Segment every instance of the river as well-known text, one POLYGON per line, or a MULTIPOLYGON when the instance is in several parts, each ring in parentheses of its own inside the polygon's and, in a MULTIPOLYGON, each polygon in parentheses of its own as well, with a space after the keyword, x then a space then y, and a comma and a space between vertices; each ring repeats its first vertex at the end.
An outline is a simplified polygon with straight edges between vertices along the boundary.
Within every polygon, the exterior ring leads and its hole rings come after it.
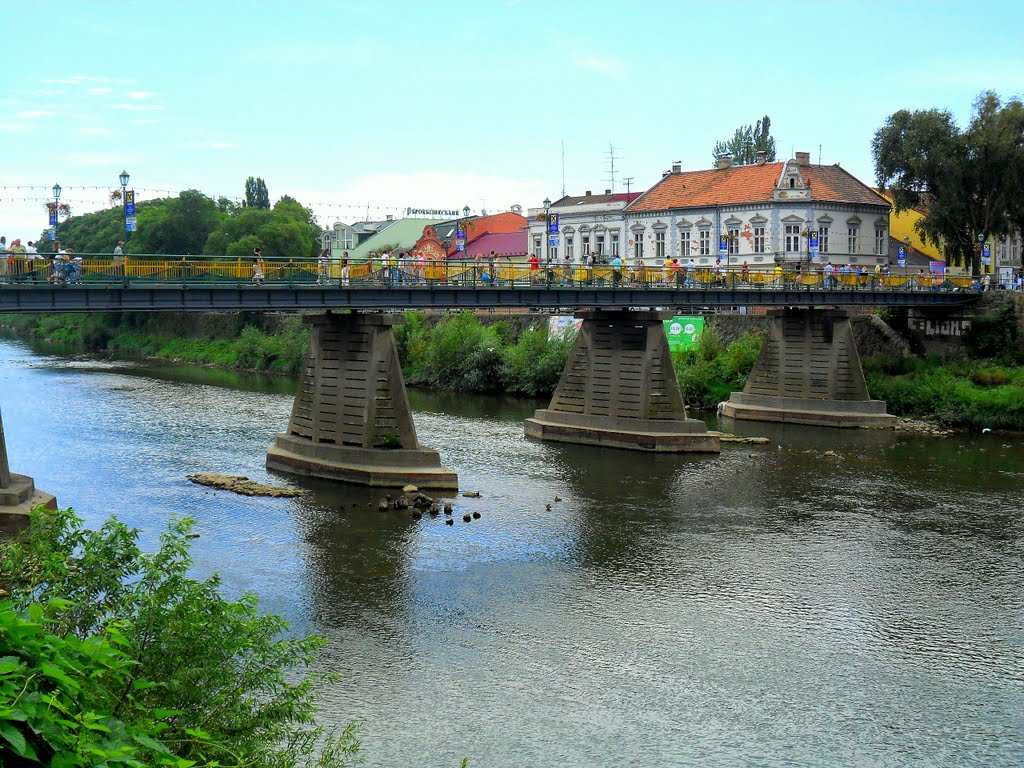
POLYGON ((313 494, 295 499, 246 498, 190 484, 184 476, 196 470, 240 473, 261 480, 299 484, 264 470, 265 449, 289 418, 292 383, 191 367, 46 354, 6 338, 0 341, 0 398, 13 470, 27 473, 94 527, 112 513, 136 527, 150 547, 172 514, 196 518, 195 573, 220 572, 228 593, 256 592, 264 609, 285 615, 298 630, 330 638, 317 665, 345 677, 322 695, 322 717, 328 722, 360 721, 366 766, 455 766, 467 755, 473 766, 877 766, 930 765, 1020 766, 1024 753, 1024 442, 992 434, 934 440, 904 434, 750 426, 741 431, 773 438, 770 447, 725 445, 718 457, 659 456, 530 441, 521 426, 537 403, 512 399, 411 393, 419 434, 481 499, 457 498, 455 526, 375 510, 379 493, 306 481, 313 494), (481 520, 461 523, 466 511, 481 511, 481 520))

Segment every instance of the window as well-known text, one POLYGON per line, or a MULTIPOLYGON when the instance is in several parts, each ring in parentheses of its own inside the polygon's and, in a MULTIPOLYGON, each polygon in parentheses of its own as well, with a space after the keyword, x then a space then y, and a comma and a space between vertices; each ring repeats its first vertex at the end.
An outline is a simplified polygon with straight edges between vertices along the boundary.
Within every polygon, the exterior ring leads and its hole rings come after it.
POLYGON ((534 236, 533 241, 533 254, 539 259, 541 258, 542 252, 541 248, 542 236, 534 236))
POLYGON ((886 231, 885 227, 881 227, 875 226, 875 255, 882 255, 886 253, 886 231))
POLYGON ((565 240, 565 252, 566 256, 570 259, 574 258, 574 240, 572 236, 567 236, 565 240))
POLYGON ((700 229, 699 242, 699 254, 703 256, 708 256, 711 252, 711 234, 710 229, 704 228, 700 229))
POLYGON ((610 236, 610 240, 611 256, 614 257, 619 256, 619 233, 612 233, 610 236))
POLYGON ((795 186, 795 179, 791 177, 789 180, 789 188, 794 190, 795 186))
POLYGON ((690 231, 680 232, 680 254, 682 258, 688 258, 691 251, 691 235, 690 231))
POLYGON ((1007 241, 1005 237, 1000 240, 998 255, 998 259, 1000 264, 1006 261, 1007 249, 1007 241))
POLYGON ((731 255, 739 254, 739 236, 740 230, 737 228, 729 228, 728 231, 729 240, 727 253, 731 255))
POLYGON ((826 254, 829 250, 829 227, 825 226, 821 226, 819 229, 819 251, 826 254))
POLYGON ((581 257, 586 258, 590 253, 590 239, 589 235, 582 235, 581 238, 581 257))
POLYGON ((754 253, 765 253, 765 228, 762 226, 753 228, 753 237, 754 253))
POLYGON ((852 225, 848 227, 848 253, 855 254, 857 251, 858 227, 852 225))
POLYGON ((655 258, 659 261, 663 261, 665 258, 665 231, 659 231, 655 233, 655 258))
POLYGON ((638 233, 635 235, 634 246, 634 259, 643 259, 643 237, 642 233, 638 233))
POLYGON ((603 235, 595 235, 595 253, 598 255, 602 255, 604 252, 604 247, 605 239, 603 235))
POLYGON ((800 229, 799 225, 793 224, 786 224, 784 231, 785 238, 784 245, 784 249, 786 253, 798 253, 800 249, 800 229))

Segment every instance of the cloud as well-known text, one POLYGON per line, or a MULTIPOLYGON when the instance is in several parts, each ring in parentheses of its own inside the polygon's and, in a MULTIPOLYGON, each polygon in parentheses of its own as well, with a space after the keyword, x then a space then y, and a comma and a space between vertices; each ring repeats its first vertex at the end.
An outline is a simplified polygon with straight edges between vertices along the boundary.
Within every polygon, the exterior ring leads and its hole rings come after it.
POLYGON ((182 145, 185 148, 201 148, 217 150, 231 149, 235 146, 231 143, 207 140, 203 141, 189 142, 182 145))
POLYGON ((150 98, 156 95, 154 92, 144 91, 132 91, 127 94, 128 98, 137 100, 150 98))
POLYGON ((591 56, 582 56, 576 58, 574 62, 576 66, 584 70, 592 72, 608 77, 616 79, 621 79, 624 75, 624 67, 621 61, 612 58, 591 56))
POLYGON ((163 111, 164 107, 155 105, 148 105, 124 104, 113 105, 118 109, 140 112, 143 111, 163 111))
POLYGON ((112 81, 107 77, 101 77, 81 75, 75 75, 68 78, 55 78, 43 79, 39 82, 46 84, 71 85, 79 85, 88 82, 92 82, 103 83, 112 81))
POLYGON ((108 87, 91 87, 87 89, 87 93, 91 95, 106 95, 111 93, 112 89, 108 87))
POLYGON ((110 129, 102 127, 84 127, 78 130, 81 136, 104 137, 117 135, 110 129))
POLYGON ((438 170, 427 170, 410 173, 379 173, 351 180, 339 189, 301 188, 293 187, 289 194, 313 209, 322 223, 327 225, 336 220, 350 222, 365 219, 368 206, 370 219, 390 214, 402 217, 406 207, 461 210, 466 204, 477 214, 484 208, 490 213, 508 211, 513 204, 519 204, 525 209, 537 205, 544 196, 546 184, 541 179, 478 175, 470 173, 454 173, 438 170))
POLYGON ((149 118, 145 119, 135 119, 131 120, 131 124, 138 126, 156 124, 162 122, 158 119, 149 118))
POLYGON ((78 153, 73 153, 68 156, 68 164, 76 166, 123 166, 125 159, 123 154, 117 153, 93 153, 82 152, 78 153))
POLYGON ((13 115, 15 118, 24 120, 55 116, 57 112, 44 110, 24 110, 13 115))

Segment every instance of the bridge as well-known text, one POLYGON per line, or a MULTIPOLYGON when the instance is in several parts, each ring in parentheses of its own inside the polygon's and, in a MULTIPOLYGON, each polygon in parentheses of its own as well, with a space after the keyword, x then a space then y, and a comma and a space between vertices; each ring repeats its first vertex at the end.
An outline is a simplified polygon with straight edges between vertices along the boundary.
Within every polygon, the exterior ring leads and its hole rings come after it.
MULTIPOLYGON (((418 442, 392 329, 400 310, 525 308, 576 312, 580 329, 550 404, 525 422, 525 433, 538 439, 658 452, 719 452, 719 439, 699 420, 687 417, 662 321, 677 307, 774 307, 763 350, 745 387, 720 406, 726 417, 839 427, 890 427, 894 422, 883 402, 870 400, 846 310, 850 306, 962 306, 979 298, 976 280, 919 274, 863 275, 784 270, 622 268, 532 268, 528 265, 457 262, 343 265, 299 259, 252 261, 230 257, 179 257, 129 257, 118 263, 105 257, 50 263, 39 260, 8 261, 0 279, 0 312, 241 311, 310 312, 311 341, 287 428, 268 449, 266 465, 282 472, 374 486, 456 489, 457 474, 442 465, 438 452, 418 442)), ((30 478, 9 473, 0 421, 0 513, 20 514, 35 501, 53 502, 32 487, 30 478)))

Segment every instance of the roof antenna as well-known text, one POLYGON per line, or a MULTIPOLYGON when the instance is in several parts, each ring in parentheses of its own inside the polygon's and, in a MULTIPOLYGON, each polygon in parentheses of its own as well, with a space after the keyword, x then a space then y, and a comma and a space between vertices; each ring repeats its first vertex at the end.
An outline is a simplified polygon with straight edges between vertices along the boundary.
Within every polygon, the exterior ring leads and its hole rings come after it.
POLYGON ((612 193, 615 192, 616 179, 615 168, 615 161, 621 157, 615 154, 619 147, 615 147, 609 139, 609 149, 607 153, 608 161, 610 168, 610 178, 606 180, 609 181, 612 193))
POLYGON ((566 193, 565 189, 565 143, 563 138, 561 142, 561 157, 562 179, 562 197, 564 198, 566 193))
POLYGON ((822 161, 822 146, 823 145, 819 144, 819 152, 818 165, 821 165, 822 161))
POLYGON ((631 188, 631 184, 634 179, 634 177, 625 177, 623 180, 627 187, 627 196, 630 192, 631 188))

